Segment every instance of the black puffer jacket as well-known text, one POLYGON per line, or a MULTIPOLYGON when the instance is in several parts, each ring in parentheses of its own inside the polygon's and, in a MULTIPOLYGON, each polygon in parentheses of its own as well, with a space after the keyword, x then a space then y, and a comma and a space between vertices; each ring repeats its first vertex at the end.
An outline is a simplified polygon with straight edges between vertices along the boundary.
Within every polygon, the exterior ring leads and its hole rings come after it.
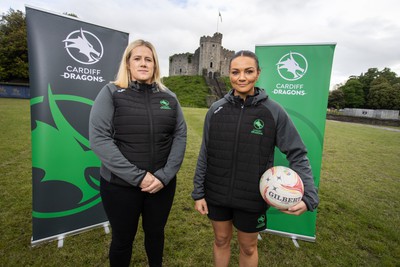
POLYGON ((114 111, 114 117, 113 121, 115 142, 121 152, 131 163, 135 164, 138 168, 146 170, 152 173, 161 168, 166 164, 172 143, 172 137, 175 127, 177 115, 177 108, 178 102, 173 96, 162 92, 154 92, 155 88, 150 85, 143 85, 139 86, 133 86, 127 90, 118 90, 113 93, 114 111))
POLYGON ((224 98, 213 104, 206 116, 204 127, 203 141, 199 155, 194 181, 194 190, 191 196, 196 200, 203 198, 210 204, 257 212, 263 211, 268 208, 259 191, 259 180, 261 176, 268 168, 273 166, 274 149, 276 145, 286 155, 291 167, 299 174, 305 184, 305 194, 303 199, 309 210, 315 209, 319 202, 307 156, 307 151, 296 129, 284 109, 275 102, 268 98, 264 91, 257 88, 255 95, 248 97, 244 102, 241 98, 233 96, 233 91, 229 92, 224 98))
POLYGON ((132 186, 139 186, 147 172, 151 172, 166 186, 176 175, 182 163, 186 146, 186 125, 180 105, 175 95, 167 89, 161 89, 155 84, 149 85, 132 82, 128 88, 120 88, 111 83, 105 86, 97 96, 90 115, 89 132, 90 141, 92 149, 100 159, 102 163, 100 171, 101 176, 108 181, 117 183, 119 179, 132 186))

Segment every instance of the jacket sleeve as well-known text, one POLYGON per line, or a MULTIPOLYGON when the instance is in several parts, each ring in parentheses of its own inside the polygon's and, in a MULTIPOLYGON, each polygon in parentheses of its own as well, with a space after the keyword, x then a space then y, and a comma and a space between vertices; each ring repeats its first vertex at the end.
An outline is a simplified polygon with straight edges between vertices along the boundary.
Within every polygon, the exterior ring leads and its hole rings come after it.
POLYGON ((133 186, 139 186, 141 182, 146 174, 145 170, 140 169, 125 158, 116 145, 113 138, 113 124, 114 108, 112 96, 112 92, 116 89, 114 85, 108 83, 100 92, 96 98, 90 113, 89 124, 89 137, 91 148, 99 158, 103 166, 111 172, 133 186))
POLYGON ((304 201, 309 211, 313 211, 319 204, 319 199, 317 189, 314 184, 313 175, 307 154, 307 150, 296 128, 288 115, 284 109, 280 107, 277 117, 277 130, 276 143, 281 152, 285 154, 287 159, 289 162, 289 167, 298 173, 302 180, 304 185, 304 195, 302 200, 304 201))
POLYGON ((204 181, 205 181, 207 166, 207 147, 209 130, 210 122, 211 117, 215 108, 211 107, 207 113, 205 118, 203 130, 203 136, 199 154, 193 183, 194 183, 194 189, 191 195, 194 200, 198 200, 205 197, 204 181))
POLYGON ((177 117, 175 129, 173 136, 173 140, 170 153, 169 154, 166 165, 161 169, 157 170, 154 174, 164 185, 167 185, 176 175, 180 168, 183 161, 186 148, 187 134, 187 129, 182 110, 178 101, 177 106, 177 117))

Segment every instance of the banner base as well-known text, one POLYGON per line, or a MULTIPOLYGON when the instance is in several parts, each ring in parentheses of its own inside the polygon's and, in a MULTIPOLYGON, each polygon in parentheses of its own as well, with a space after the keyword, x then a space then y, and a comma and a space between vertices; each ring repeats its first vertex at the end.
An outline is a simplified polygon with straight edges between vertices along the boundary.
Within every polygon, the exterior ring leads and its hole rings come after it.
POLYGON ((265 230, 258 233, 268 233, 278 235, 285 237, 291 238, 293 241, 296 247, 298 247, 298 244, 296 240, 301 240, 310 242, 314 242, 316 241, 316 237, 307 236, 291 233, 279 231, 268 229, 265 230))
POLYGON ((31 241, 31 246, 34 247, 43 243, 49 242, 57 240, 58 242, 57 241, 58 248, 64 247, 63 246, 65 237, 74 235, 96 228, 103 227, 107 235, 110 231, 109 230, 109 222, 107 221, 98 224, 83 228, 72 231, 49 237, 33 241, 33 237, 31 241))

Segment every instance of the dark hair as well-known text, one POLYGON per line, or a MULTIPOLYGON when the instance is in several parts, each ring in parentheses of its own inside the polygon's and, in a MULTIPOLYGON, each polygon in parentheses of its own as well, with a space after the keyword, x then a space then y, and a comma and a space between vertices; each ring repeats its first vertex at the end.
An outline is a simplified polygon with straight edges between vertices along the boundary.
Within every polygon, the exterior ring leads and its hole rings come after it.
POLYGON ((231 59, 229 63, 229 68, 230 70, 232 61, 238 57, 242 56, 251 58, 255 60, 256 64, 257 70, 260 70, 258 56, 257 58, 256 54, 250 51, 246 50, 241 50, 237 52, 236 52, 232 58, 231 59))

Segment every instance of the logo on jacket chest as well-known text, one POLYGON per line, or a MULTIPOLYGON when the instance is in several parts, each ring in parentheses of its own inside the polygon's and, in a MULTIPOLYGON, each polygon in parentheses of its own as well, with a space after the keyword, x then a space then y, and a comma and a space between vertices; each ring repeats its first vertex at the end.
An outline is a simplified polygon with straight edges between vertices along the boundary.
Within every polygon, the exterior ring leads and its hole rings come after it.
POLYGON ((160 100, 160 109, 171 109, 170 105, 169 107, 169 102, 167 100, 163 99, 164 100, 160 100))
POLYGON ((253 130, 251 132, 252 134, 263 135, 263 132, 264 124, 263 120, 259 119, 255 119, 257 120, 254 120, 253 125, 253 130))

